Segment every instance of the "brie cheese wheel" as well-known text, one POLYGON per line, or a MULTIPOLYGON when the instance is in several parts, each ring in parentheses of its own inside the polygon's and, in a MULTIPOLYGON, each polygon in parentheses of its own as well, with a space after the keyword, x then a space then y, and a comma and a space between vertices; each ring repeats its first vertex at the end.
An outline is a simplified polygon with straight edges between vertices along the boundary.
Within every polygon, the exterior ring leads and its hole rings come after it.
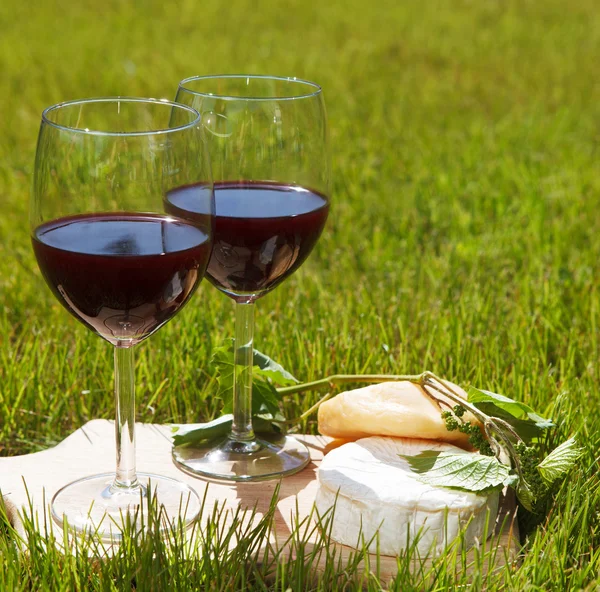
POLYGON ((421 556, 438 553, 448 545, 466 528, 464 542, 468 546, 486 533, 492 534, 498 510, 499 492, 482 495, 429 485, 418 480, 418 475, 412 471, 407 461, 398 455, 416 455, 425 450, 444 451, 466 454, 473 454, 449 444, 423 440, 382 437, 369 437, 341 446, 326 455, 318 470, 318 489, 315 503, 319 514, 327 526, 328 519, 333 520, 328 526, 332 540, 358 549, 367 543, 370 552, 378 551, 384 555, 399 556, 408 546, 415 545, 421 556))
MULTIPOLYGON (((420 386, 407 381, 386 382, 344 392, 321 405, 318 412, 318 429, 321 434, 335 438, 354 440, 368 436, 388 436, 404 438, 420 438, 448 442, 469 449, 468 436, 457 431, 449 432, 441 415, 441 408, 425 394, 420 386)), ((462 420, 476 424, 480 423, 470 413, 466 413, 462 420)), ((467 395, 459 386, 449 383, 455 392, 466 399, 467 395)), ((454 407, 454 403, 435 390, 433 393, 448 402, 449 407, 454 407)))

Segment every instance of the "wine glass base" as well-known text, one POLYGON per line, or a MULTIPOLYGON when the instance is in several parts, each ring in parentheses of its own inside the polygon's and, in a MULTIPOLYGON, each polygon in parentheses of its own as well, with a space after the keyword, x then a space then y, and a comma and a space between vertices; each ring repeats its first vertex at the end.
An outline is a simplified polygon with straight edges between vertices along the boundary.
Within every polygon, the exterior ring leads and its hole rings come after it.
POLYGON ((61 488, 54 496, 51 503, 52 517, 61 527, 66 520, 68 529, 79 535, 92 535, 113 543, 120 543, 124 532, 136 533, 146 530, 168 531, 172 528, 187 527, 198 517, 201 509, 201 500, 195 491, 186 484, 167 477, 142 473, 138 475, 140 486, 133 489, 121 489, 113 487, 115 473, 106 473, 77 480, 61 488))
POLYGON ((306 467, 310 461, 310 453, 306 446, 289 436, 268 436, 248 442, 236 442, 227 437, 220 440, 208 442, 204 445, 184 445, 173 448, 173 459, 177 467, 189 474, 213 480, 247 482, 275 479, 296 473, 306 467))

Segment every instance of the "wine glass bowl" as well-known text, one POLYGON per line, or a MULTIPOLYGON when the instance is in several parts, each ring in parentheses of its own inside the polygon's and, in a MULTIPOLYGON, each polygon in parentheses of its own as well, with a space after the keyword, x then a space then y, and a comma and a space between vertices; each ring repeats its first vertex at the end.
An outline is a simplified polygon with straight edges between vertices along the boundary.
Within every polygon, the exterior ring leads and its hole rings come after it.
MULTIPOLYGON (((299 185, 284 184, 271 181, 218 181, 215 185, 219 211, 216 221, 213 249, 207 272, 208 279, 220 290, 239 302, 250 302, 256 300, 277 286, 299 268, 311 252, 323 229, 329 212, 328 199, 322 194, 299 185)), ((184 190, 170 193, 168 199, 174 207, 168 211, 186 210, 184 190)))
POLYGON ((64 521, 77 532, 90 530, 111 541, 118 540, 125 520, 144 523, 144 501, 151 491, 167 518, 193 520, 201 507, 197 494, 187 485, 165 477, 137 473, 135 466, 135 425, 133 348, 171 319, 187 303, 205 273, 211 251, 214 220, 214 196, 199 114, 192 108, 167 101, 118 97, 80 100, 59 104, 44 110, 38 141, 30 215, 32 246, 44 279, 60 303, 79 321, 115 347, 116 452, 117 462, 116 474, 102 474, 77 480, 58 491, 52 501, 52 514, 59 523, 64 521), (165 195, 170 189, 189 185, 195 187, 188 199, 205 215, 192 221, 164 211, 165 195))
POLYGON ((86 214, 64 217, 37 226, 32 242, 38 264, 46 281, 60 302, 77 318, 96 333, 114 345, 124 341, 133 346, 148 337, 171 318, 186 303, 204 272, 210 251, 209 236, 196 227, 164 216, 149 214, 118 213, 86 214))
MULTIPOLYGON (((279 285, 302 265, 316 244, 329 214, 330 176, 325 108, 320 87, 313 83, 293 78, 262 76, 231 75, 187 78, 180 83, 175 101, 194 107, 201 114, 213 173, 216 212, 213 249, 207 270, 207 279, 235 302, 236 317, 233 426, 231 435, 221 442, 175 447, 173 454, 176 464, 186 472, 220 480, 249 481, 271 478, 295 472, 306 466, 310 458, 307 448, 291 437, 256 438, 252 426, 251 381, 254 302, 279 285)), ((195 214, 186 202, 184 192, 169 192, 167 210, 192 220, 195 214)))

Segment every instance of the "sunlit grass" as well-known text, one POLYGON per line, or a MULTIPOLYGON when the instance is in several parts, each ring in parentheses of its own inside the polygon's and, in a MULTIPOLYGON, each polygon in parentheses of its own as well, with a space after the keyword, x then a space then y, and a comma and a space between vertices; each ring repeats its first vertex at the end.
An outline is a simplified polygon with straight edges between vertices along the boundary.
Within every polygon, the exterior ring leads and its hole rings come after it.
MULTIPOLYGON (((111 350, 61 309, 41 279, 30 248, 27 209, 39 115, 45 106, 62 100, 99 95, 174 96, 177 80, 193 74, 248 72, 298 76, 318 81, 324 88, 331 130, 334 187, 330 220, 321 241, 302 270, 258 304, 256 345, 305 381, 336 373, 417 373, 426 369, 463 385, 470 383, 528 402, 535 410, 562 420, 556 442, 577 431, 588 452, 561 491, 547 519, 535 528, 523 521, 525 547, 522 564, 489 576, 464 576, 442 567, 431 582, 402 570, 395 589, 557 589, 596 589, 600 556, 598 455, 600 451, 598 258, 600 254, 600 176, 598 165, 600 17, 595 0, 385 2, 378 4, 286 1, 268 4, 244 0, 167 3, 153 0, 62 3, 55 0, 42 3, 10 2, 0 3, 0 116, 0 193, 3 205, 0 221, 0 455, 23 454, 53 445, 92 417, 113 417, 111 350)), ((212 346, 233 334, 232 303, 205 283, 189 305, 173 322, 140 347, 137 358, 138 420, 158 422, 203 421, 220 413, 208 360, 212 346)), ((151 561, 144 543, 106 563, 48 552, 41 539, 28 555, 18 555, 9 536, 0 535, 0 590, 125 589, 134 576, 140 589, 167 589, 163 585, 217 589, 241 587, 243 582, 217 578, 238 570, 240 555, 216 559, 190 554, 185 562, 151 561)), ((248 554, 243 577, 258 589, 303 589, 311 565, 297 562, 283 568, 278 580, 262 580, 261 569, 248 554)), ((286 413, 295 417, 317 400, 317 393, 288 397, 286 413)), ((314 587, 334 589, 346 580, 320 580, 314 587)), ((302 429, 316 430, 314 419, 302 429)))

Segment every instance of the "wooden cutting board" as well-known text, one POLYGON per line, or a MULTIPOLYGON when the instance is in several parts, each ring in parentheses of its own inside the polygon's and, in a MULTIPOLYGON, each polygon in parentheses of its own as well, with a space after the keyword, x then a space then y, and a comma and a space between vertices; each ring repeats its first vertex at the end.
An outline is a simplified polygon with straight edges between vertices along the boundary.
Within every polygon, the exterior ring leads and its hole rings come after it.
MULTIPOLYGON (((0 458, 0 491, 10 512, 23 507, 29 507, 28 493, 35 512, 43 517, 44 507, 60 487, 74 480, 88 475, 113 471, 115 466, 114 422, 106 420, 92 420, 51 449, 28 455, 0 458)), ((201 497, 206 494, 206 509, 211 512, 216 501, 231 510, 256 507, 259 516, 267 512, 278 481, 233 484, 209 483, 180 472, 171 461, 171 427, 152 424, 136 424, 138 470, 167 476, 186 482, 196 490, 201 497)), ((311 513, 317 489, 316 472, 320 462, 331 444, 331 439, 321 436, 296 435, 310 449, 312 462, 303 471, 282 480, 274 521, 275 527, 275 546, 284 546, 295 525, 311 513)), ((502 496, 496 531, 487 544, 498 544, 495 562, 491 567, 500 567, 508 561, 515 561, 518 555, 519 539, 514 496, 502 496)), ((388 580, 396 574, 397 563, 395 558, 382 556, 379 560, 379 573, 382 580, 388 580)), ((342 561, 352 556, 352 549, 335 544, 342 561)), ((374 557, 371 566, 377 562, 374 557)))

